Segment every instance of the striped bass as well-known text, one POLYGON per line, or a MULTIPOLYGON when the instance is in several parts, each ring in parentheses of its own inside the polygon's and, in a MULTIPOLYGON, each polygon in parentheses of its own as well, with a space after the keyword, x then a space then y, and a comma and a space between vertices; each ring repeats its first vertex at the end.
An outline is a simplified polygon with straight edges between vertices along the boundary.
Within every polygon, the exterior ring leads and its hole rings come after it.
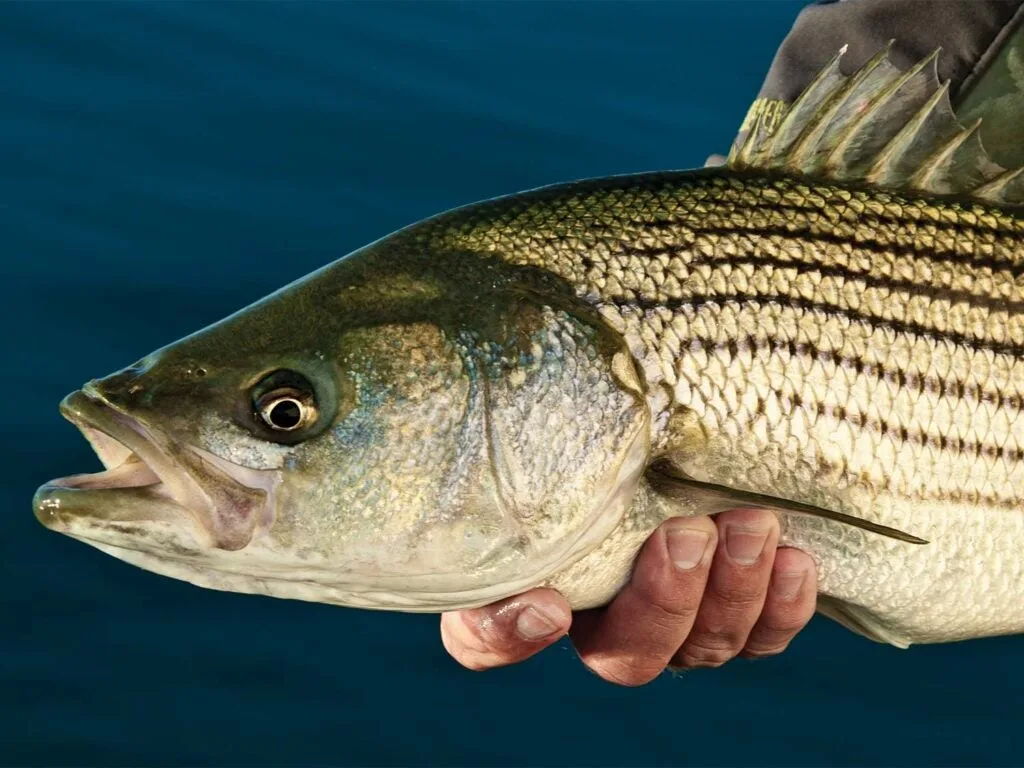
POLYGON ((811 553, 818 565, 819 610, 867 637, 898 646, 1024 632, 1024 174, 994 163, 981 144, 977 124, 959 125, 931 57, 905 72, 893 67, 884 51, 851 76, 842 75, 838 56, 787 110, 754 114, 726 167, 575 182, 479 203, 428 219, 377 241, 231 316, 67 397, 61 409, 92 444, 107 470, 49 482, 33 500, 39 521, 140 567, 207 587, 379 609, 434 612, 481 605, 538 585, 554 586, 578 609, 603 605, 624 585, 642 541, 667 516, 712 513, 740 505, 774 509, 782 519, 782 543, 811 553))

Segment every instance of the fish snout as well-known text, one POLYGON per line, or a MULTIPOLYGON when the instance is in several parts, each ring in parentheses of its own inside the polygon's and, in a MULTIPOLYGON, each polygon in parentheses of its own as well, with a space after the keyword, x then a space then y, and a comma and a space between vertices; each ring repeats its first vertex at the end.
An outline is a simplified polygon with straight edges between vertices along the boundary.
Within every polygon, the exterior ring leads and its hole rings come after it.
POLYGON ((85 393, 94 398, 124 408, 130 408, 141 404, 147 393, 147 387, 143 377, 144 371, 135 365, 101 379, 95 379, 88 382, 82 389, 85 393))
POLYGON ((58 489, 51 484, 46 484, 38 489, 33 497, 32 504, 35 517, 43 526, 51 530, 58 530, 62 528, 61 500, 58 489))

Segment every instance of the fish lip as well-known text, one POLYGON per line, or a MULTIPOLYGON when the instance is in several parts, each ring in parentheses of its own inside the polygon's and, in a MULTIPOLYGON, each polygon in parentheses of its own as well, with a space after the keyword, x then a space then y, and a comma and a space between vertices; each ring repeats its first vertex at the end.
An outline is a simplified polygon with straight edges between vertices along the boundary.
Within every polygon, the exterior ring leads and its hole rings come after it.
MULTIPOLYGON (((36 517, 47 528, 63 531, 69 518, 95 515, 73 511, 86 497, 77 495, 87 493, 144 492, 148 499, 161 501, 164 512, 148 505, 153 514, 165 514, 169 505, 182 511, 191 522, 191 534, 201 546, 229 550, 244 549, 260 528, 266 529, 272 524, 274 495, 281 478, 276 472, 251 469, 233 463, 198 448, 177 443, 110 401, 95 386, 87 386, 69 395, 60 404, 60 413, 81 431, 106 468, 104 472, 69 476, 49 481, 36 492, 32 503, 36 517)), ((102 510, 97 510, 96 518, 104 517, 102 510)), ((134 519, 145 519, 144 509, 139 517, 134 519)))
POLYGON ((119 409, 87 385, 85 389, 70 393, 60 404, 61 415, 76 426, 93 448, 105 468, 102 472, 71 475, 50 480, 38 489, 33 499, 33 506, 37 519, 44 525, 51 528, 57 527, 61 519, 61 495, 70 492, 116 492, 131 488, 158 486, 164 496, 188 513, 202 527, 202 513, 210 508, 211 500, 196 480, 170 453, 168 440, 146 426, 138 419, 119 409))

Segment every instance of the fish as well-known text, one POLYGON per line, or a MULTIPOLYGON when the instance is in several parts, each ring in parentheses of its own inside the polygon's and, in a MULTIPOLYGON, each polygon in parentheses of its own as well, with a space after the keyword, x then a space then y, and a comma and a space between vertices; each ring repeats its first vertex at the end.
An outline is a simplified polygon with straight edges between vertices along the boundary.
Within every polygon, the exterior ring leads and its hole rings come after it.
POLYGON ((643 541, 664 519, 756 505, 779 515, 782 544, 809 552, 817 564, 820 612, 867 638, 899 647, 1024 632, 1024 173, 994 161, 981 140, 981 117, 962 125, 935 68, 938 52, 905 71, 890 63, 887 49, 847 76, 840 52, 792 104, 751 111, 725 165, 569 182, 476 203, 417 222, 355 251, 250 306, 68 395, 59 408, 92 445, 105 471, 51 480, 35 492, 33 510, 40 523, 138 567, 207 588, 379 610, 436 612, 480 606, 540 585, 560 590, 576 610, 606 605, 625 584, 643 541))

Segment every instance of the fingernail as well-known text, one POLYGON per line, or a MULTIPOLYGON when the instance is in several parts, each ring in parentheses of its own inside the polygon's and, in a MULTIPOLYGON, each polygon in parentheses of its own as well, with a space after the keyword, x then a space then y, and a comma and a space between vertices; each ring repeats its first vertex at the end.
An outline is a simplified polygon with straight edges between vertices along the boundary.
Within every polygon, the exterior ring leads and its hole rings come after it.
POLYGON ((752 528, 729 525, 726 531, 726 550, 730 558, 735 562, 742 565, 750 565, 757 561, 763 551, 769 532, 767 528, 752 528))
POLYGON ((666 534, 666 542, 669 554, 675 566, 682 570, 692 570, 702 561, 709 541, 709 534, 704 531, 680 527, 668 530, 666 534))
POLYGON ((775 574, 775 591, 780 598, 786 601, 791 601, 795 599, 800 592, 807 574, 806 571, 795 571, 775 574))
POLYGON ((528 606, 519 613, 515 624, 517 632, 522 639, 534 641, 547 637, 559 630, 559 624, 540 609, 534 606, 528 606))

